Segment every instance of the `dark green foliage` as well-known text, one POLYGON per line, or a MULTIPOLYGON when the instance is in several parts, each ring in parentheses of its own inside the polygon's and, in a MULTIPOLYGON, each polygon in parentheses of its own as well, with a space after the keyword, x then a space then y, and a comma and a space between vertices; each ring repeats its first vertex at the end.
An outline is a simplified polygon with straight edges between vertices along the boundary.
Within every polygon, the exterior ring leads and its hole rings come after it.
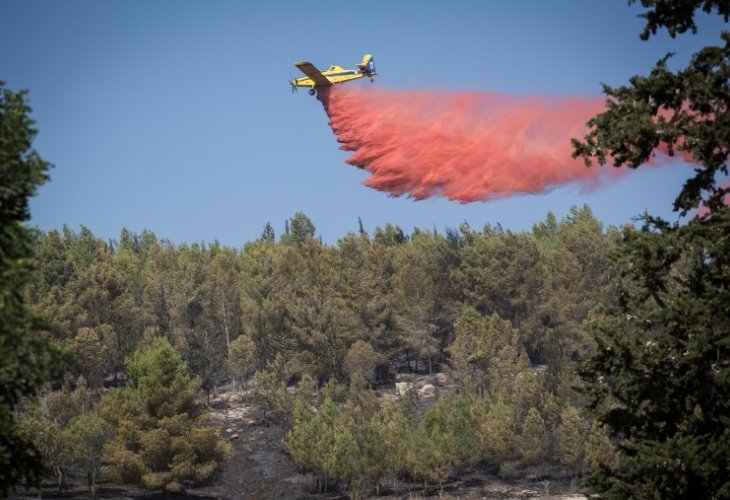
POLYGON ((31 277, 32 261, 31 232, 22 224, 30 218, 28 198, 35 195, 37 187, 48 179, 46 172, 51 167, 30 147, 37 132, 33 128, 34 121, 29 117, 31 110, 27 103, 27 92, 14 92, 6 88, 0 80, 0 361, 0 464, 0 496, 6 495, 10 489, 24 481, 37 482, 42 460, 33 445, 18 433, 14 409, 21 397, 34 395, 44 383, 48 381, 54 368, 60 360, 61 351, 57 345, 50 342, 41 319, 28 308, 24 299, 24 293, 31 277))
MULTIPOLYGON (((574 140, 575 154, 605 164, 610 155, 615 166, 626 165, 635 168, 649 161, 656 150, 681 153, 698 163, 694 176, 686 182, 673 207, 683 216, 702 202, 708 210, 682 226, 645 215, 642 230, 625 230, 617 255, 621 278, 617 297, 593 313, 591 321, 598 348, 580 369, 589 403, 619 445, 619 465, 612 464, 610 445, 595 424, 585 452, 592 468, 604 464, 588 481, 603 498, 729 498, 730 448, 727 441, 730 434, 730 232, 730 210, 723 205, 727 189, 717 184, 719 173, 727 174, 727 160, 730 149, 730 34, 724 32, 722 47, 706 47, 694 55, 688 67, 674 74, 667 67, 667 55, 646 77, 634 76, 629 87, 606 88, 608 110, 590 120, 591 131, 583 143, 574 140)), ((727 23, 730 3, 722 1, 645 1, 647 24, 642 39, 666 26, 671 36, 695 29, 694 14, 697 9, 720 14, 727 23)))
POLYGON ((723 46, 704 48, 694 55, 686 69, 673 73, 666 67, 669 55, 660 60, 649 76, 635 76, 630 79, 630 85, 614 88, 604 85, 604 93, 611 98, 606 101, 607 111, 594 116, 588 123, 592 129, 582 142, 573 139, 574 151, 573 156, 583 156, 588 166, 594 158, 602 166, 610 160, 616 167, 625 165, 633 169, 649 161, 658 148, 671 155, 678 153, 689 157, 699 164, 694 176, 687 181, 674 203, 674 209, 685 215, 699 204, 705 192, 710 194, 705 203, 710 209, 721 208, 726 190, 716 184, 720 173, 728 174, 727 161, 730 151, 730 36, 730 32, 722 34, 723 46))
POLYGON ((463 392, 455 396, 442 399, 444 418, 441 424, 444 442, 443 446, 447 456, 449 465, 458 472, 470 471, 480 460, 482 456, 480 448, 482 439, 480 425, 484 418, 480 401, 472 395, 463 392))
MULTIPOLYGON (((684 226, 654 230, 650 227, 626 233, 620 262, 624 281, 620 301, 615 307, 606 307, 594 319, 598 345, 598 351, 581 370, 585 379, 590 382, 589 393, 592 405, 617 436, 625 440, 622 446, 624 467, 609 481, 599 474, 599 484, 617 498, 636 483, 656 488, 672 478, 676 481, 676 498, 684 498, 694 492, 708 498, 727 488, 727 471, 730 467, 730 449, 725 445, 730 427, 730 280, 730 208, 713 212, 709 220, 694 219, 684 226), (683 464, 670 474, 657 457, 673 454, 683 464)), ((671 490, 671 482, 664 487, 671 490)))
POLYGON ((264 241, 273 242, 275 241, 275 233, 273 228, 269 222, 267 222, 262 231, 262 233, 260 239, 264 241))
MULTIPOLYGON (((707 13, 712 13, 714 9, 727 22, 730 17, 730 1, 726 0, 640 0, 642 7, 651 9, 639 16, 648 21, 640 36, 643 40, 647 40, 651 35, 655 35, 659 28, 665 27, 673 38, 678 34, 684 33, 689 30, 693 33, 697 33, 697 27, 694 21, 695 11, 700 8, 707 13)), ((634 4, 638 0, 629 0, 629 5, 634 4)))
POLYGON ((446 433, 445 411, 434 405, 424 416, 419 425, 409 431, 405 444, 407 452, 404 470, 410 478, 423 483, 425 492, 428 483, 442 485, 447 477, 451 467, 448 446, 448 437, 446 433))
POLYGON ((287 226, 289 230, 286 235, 288 236, 287 240, 297 245, 302 245, 308 240, 313 239, 315 234, 315 227, 311 220, 303 212, 297 212, 288 222, 287 226))

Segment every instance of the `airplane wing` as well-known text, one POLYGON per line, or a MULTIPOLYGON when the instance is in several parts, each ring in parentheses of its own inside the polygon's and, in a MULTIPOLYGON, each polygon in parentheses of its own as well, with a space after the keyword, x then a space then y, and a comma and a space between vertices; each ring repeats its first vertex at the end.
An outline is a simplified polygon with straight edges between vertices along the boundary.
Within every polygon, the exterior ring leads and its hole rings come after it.
POLYGON ((309 62, 302 61, 295 63, 295 66, 312 80, 317 87, 324 86, 332 86, 333 84, 312 64, 309 62))

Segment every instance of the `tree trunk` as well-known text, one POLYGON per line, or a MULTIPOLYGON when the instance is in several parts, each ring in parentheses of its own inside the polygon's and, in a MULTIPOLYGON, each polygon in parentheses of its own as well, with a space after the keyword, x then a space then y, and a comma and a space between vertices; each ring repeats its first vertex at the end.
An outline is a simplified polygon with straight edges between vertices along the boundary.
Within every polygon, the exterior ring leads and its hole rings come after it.
POLYGON ((59 497, 61 494, 62 490, 63 474, 60 468, 56 466, 55 470, 57 478, 57 486, 59 497))
POLYGON ((230 335, 226 309, 225 304, 225 300, 224 291, 221 287, 221 303, 223 314, 224 329, 226 337, 226 343, 227 347, 230 347, 230 335))
POLYGON ((91 494, 92 500, 96 499, 96 471, 94 468, 91 473, 91 494))

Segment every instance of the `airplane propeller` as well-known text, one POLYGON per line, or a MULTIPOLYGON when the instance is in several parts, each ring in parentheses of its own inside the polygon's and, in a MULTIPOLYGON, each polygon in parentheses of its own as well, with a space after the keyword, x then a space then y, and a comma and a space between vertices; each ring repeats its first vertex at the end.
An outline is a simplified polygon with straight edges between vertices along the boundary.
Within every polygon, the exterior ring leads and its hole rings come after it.
POLYGON ((298 91, 298 87, 295 84, 294 79, 292 79, 288 82, 291 86, 291 93, 293 93, 296 91, 298 91))

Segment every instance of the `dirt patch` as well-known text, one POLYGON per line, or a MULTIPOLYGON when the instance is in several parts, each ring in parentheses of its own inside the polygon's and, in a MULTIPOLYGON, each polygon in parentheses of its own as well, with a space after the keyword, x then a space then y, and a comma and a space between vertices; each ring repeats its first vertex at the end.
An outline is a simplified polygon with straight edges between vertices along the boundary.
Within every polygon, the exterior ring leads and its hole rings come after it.
POLYGON ((227 393, 214 400, 211 411, 211 424, 220 430, 222 438, 230 443, 234 450, 234 455, 225 465, 213 484, 209 487, 198 489, 202 493, 209 493, 221 498, 254 498, 299 499, 308 497, 307 490, 311 481, 305 476, 297 473, 283 450, 283 441, 286 435, 285 431, 281 426, 265 422, 261 413, 258 409, 246 403, 241 395, 227 393))

